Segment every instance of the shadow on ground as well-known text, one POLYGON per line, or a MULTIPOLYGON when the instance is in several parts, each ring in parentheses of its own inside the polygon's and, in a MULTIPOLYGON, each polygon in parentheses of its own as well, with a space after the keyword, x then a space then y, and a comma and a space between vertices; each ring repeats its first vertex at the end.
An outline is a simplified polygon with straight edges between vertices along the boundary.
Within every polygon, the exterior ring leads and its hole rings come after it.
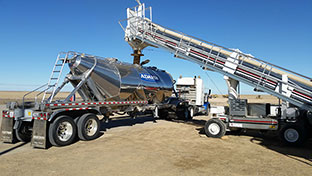
MULTIPOLYGON (((27 145, 27 141, 25 144, 24 142, 19 144, 18 144, 10 148, 0 152, 0 156, 1 156, 7 153, 19 148, 25 145, 26 143, 27 145)), ((9 143, 8 145, 10 145, 9 143)))
MULTIPOLYGON (((303 146, 299 146, 295 147, 288 146, 282 143, 279 138, 277 132, 268 132, 264 133, 256 130, 243 130, 241 131, 231 132, 227 132, 226 135, 231 136, 247 136, 251 137, 250 142, 255 144, 260 145, 266 148, 284 155, 290 158, 311 166, 312 166, 312 139, 308 140, 303 146)), ((206 122, 206 120, 200 120, 192 119, 194 120, 186 121, 178 120, 174 122, 182 123, 195 126, 197 131, 199 132, 199 134, 205 135, 204 126, 206 122)))
POLYGON ((250 136, 252 137, 250 140, 251 142, 262 146, 266 148, 282 154, 290 158, 311 166, 312 166, 312 139, 309 140, 301 146, 291 147, 293 146, 288 146, 282 143, 276 133, 270 133, 262 134, 258 132, 258 134, 254 131, 249 132, 247 131, 244 135, 250 136))
MULTIPOLYGON (((117 117, 113 118, 107 121, 100 121, 100 133, 98 137, 98 138, 103 135, 104 135, 104 132, 108 130, 108 129, 120 127, 131 126, 138 124, 143 124, 147 122, 150 122, 157 123, 154 117, 149 115, 147 116, 141 116, 134 118, 129 117, 131 116, 117 117)), ((71 145, 74 144, 79 141, 78 136, 76 139, 71 145)), ((48 148, 52 147, 51 143, 47 148, 48 148)))
POLYGON ((142 116, 134 118, 132 118, 128 116, 124 117, 114 118, 106 122, 102 121, 101 124, 101 131, 106 131, 108 129, 119 127, 128 126, 132 126, 138 124, 142 124, 148 122, 152 122, 156 123, 156 121, 154 117, 150 116, 142 116))
MULTIPOLYGON (((156 120, 151 116, 141 116, 136 118, 132 118, 127 116, 125 117, 123 117, 115 118, 107 122, 102 122, 101 120, 101 127, 99 137, 105 134, 103 133, 108 129, 126 126, 132 126, 138 124, 142 124, 148 122, 152 122, 156 123, 156 120)), ((17 142, 19 143, 14 142, 13 144, 8 144, 6 145, 11 145, 12 147, 3 151, 0 151, 0 156, 8 153, 23 146, 29 143, 23 143, 17 142)), ((53 147, 54 146, 50 144, 49 140, 47 140, 46 149, 53 147)), ((72 145, 79 141, 78 136, 75 141, 71 144, 69 145, 72 145)))
POLYGON ((204 124, 205 126, 206 120, 193 119, 191 120, 171 120, 171 121, 179 123, 182 123, 195 126, 198 127, 202 127, 203 129, 204 124))

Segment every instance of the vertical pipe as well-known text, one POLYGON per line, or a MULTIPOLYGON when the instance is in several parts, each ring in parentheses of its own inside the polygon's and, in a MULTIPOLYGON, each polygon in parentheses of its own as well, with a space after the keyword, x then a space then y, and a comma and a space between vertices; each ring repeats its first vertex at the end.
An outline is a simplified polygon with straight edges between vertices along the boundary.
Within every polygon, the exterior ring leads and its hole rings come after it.
POLYGON ((145 55, 141 53, 141 50, 134 50, 134 53, 130 55, 135 57, 133 59, 133 64, 138 64, 139 66, 140 62, 140 57, 145 55))

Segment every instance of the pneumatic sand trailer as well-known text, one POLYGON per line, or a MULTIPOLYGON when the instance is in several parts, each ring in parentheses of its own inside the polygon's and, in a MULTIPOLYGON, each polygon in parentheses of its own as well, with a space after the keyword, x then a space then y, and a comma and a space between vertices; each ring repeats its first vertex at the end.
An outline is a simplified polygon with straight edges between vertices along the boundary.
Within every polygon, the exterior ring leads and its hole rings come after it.
POLYGON ((140 64, 130 64, 121 62, 114 58, 105 58, 73 52, 66 53, 60 53, 57 59, 48 83, 26 94, 23 99, 22 103, 12 102, 7 104, 7 110, 3 111, 2 126, 1 132, 3 142, 12 143, 16 138, 21 141, 31 141, 32 147, 42 148, 46 148, 48 140, 53 146, 63 146, 72 143, 76 136, 83 140, 91 140, 97 138, 100 132, 100 123, 98 115, 102 115, 106 120, 113 112, 122 113, 127 113, 134 117, 138 113, 153 113, 156 118, 160 110, 159 116, 166 117, 170 114, 172 118, 191 118, 189 114, 191 106, 186 102, 176 97, 172 97, 174 80, 168 72, 152 67, 145 67, 140 64), (72 84, 74 88, 65 99, 55 100, 55 96, 68 83, 72 84), (69 65, 70 71, 62 83, 58 85, 60 79, 65 65, 69 65), (36 97, 34 101, 26 102, 24 100, 30 93, 37 93, 36 97), (73 102, 69 100, 78 92, 82 100, 73 102), (44 95, 39 99, 40 95, 44 95))

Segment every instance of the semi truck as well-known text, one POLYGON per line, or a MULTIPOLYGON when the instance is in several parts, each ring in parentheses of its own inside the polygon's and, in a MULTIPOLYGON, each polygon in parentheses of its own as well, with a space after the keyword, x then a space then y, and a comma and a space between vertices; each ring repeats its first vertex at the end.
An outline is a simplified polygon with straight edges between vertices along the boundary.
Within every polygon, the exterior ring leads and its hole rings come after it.
POLYGON ((1 134, 2 133, 2 142, 11 143, 17 140, 25 142, 31 141, 31 145, 35 148, 46 148, 48 143, 54 146, 63 146, 71 144, 77 137, 82 140, 91 140, 97 138, 100 133, 100 122, 98 116, 102 116, 105 121, 108 117, 114 113, 126 113, 133 117, 139 114, 152 114, 157 117, 188 119, 190 107, 187 101, 180 98, 171 96, 174 89, 174 81, 171 75, 165 71, 154 67, 145 67, 143 62, 140 64, 131 64, 118 61, 116 58, 106 58, 75 52, 61 52, 57 58, 50 77, 48 83, 24 95, 22 102, 8 102, 7 109, 3 111, 1 134), (71 84, 73 89, 65 99, 56 99, 55 97, 67 84, 71 84), (69 72, 65 77, 63 82, 59 83, 62 77, 62 73, 65 65, 69 66, 69 72), (75 101, 69 101, 77 92, 82 99, 75 101), (34 100, 30 101, 25 101, 30 94, 35 94, 34 100))
POLYGON ((197 114, 203 114, 208 115, 210 107, 210 105, 208 101, 209 96, 211 91, 209 90, 208 92, 204 92, 204 83, 200 76, 196 77, 197 76, 191 77, 182 77, 182 74, 177 80, 175 86, 176 84, 176 93, 177 91, 179 97, 187 101, 192 107, 190 111, 192 117, 197 114))
POLYGON ((257 58, 249 54, 244 53, 237 49, 231 49, 183 33, 163 26, 152 21, 152 7, 145 7, 144 3, 137 1, 138 5, 132 8, 127 8, 127 18, 119 22, 125 33, 125 39, 136 53, 142 53, 143 49, 149 46, 163 49, 171 53, 177 58, 183 59, 198 64, 202 69, 217 72, 223 75, 228 87, 228 106, 223 107, 225 113, 217 113, 212 119, 208 120, 204 128, 207 136, 212 137, 222 137, 226 131, 241 129, 246 129, 269 130, 278 131, 281 139, 285 143, 291 145, 298 145, 303 143, 307 138, 311 136, 312 122, 312 78, 257 58), (265 92, 278 98, 283 101, 277 108, 268 104, 251 104, 245 99, 239 99, 238 94, 237 85, 241 82, 254 88, 259 91, 265 92), (276 113, 270 110, 277 109, 276 113))

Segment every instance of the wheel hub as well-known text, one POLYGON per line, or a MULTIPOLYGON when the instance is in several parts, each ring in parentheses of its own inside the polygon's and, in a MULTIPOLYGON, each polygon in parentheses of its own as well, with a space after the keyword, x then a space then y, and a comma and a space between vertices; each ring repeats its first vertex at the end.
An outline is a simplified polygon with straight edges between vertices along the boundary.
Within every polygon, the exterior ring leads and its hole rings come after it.
POLYGON ((220 128, 218 124, 214 123, 213 123, 209 125, 208 128, 209 132, 214 135, 216 135, 220 132, 220 128))
POLYGON ((298 134, 297 130, 290 128, 286 130, 285 130, 284 134, 284 138, 289 142, 296 142, 299 138, 299 132, 298 134))
POLYGON ((73 134, 73 129, 72 125, 68 122, 64 122, 60 123, 57 129, 57 135, 58 139, 62 141, 66 141, 70 139, 73 134))
POLYGON ((85 131, 88 136, 93 136, 96 132, 98 128, 98 126, 96 120, 92 119, 89 119, 86 123, 85 127, 85 131))

